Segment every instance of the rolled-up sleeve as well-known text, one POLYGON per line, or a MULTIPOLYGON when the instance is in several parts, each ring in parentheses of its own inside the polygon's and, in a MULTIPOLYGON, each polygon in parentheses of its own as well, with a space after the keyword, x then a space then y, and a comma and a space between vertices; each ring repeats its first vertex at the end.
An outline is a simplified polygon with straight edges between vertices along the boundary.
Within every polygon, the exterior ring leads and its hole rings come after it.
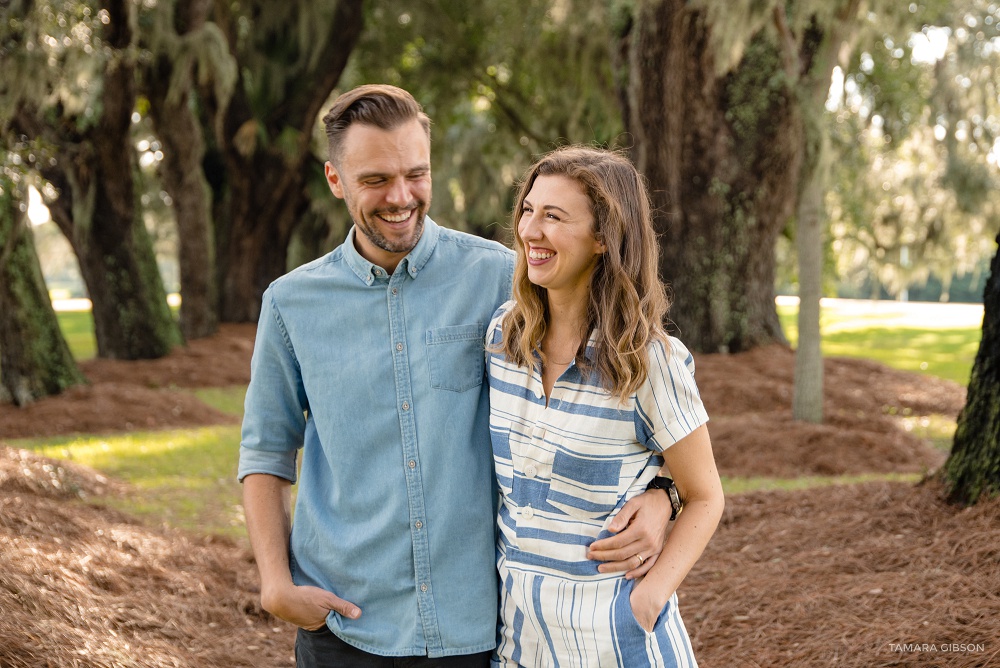
POLYGON ((264 293, 251 366, 251 379, 246 397, 239 458, 238 477, 241 482, 248 474, 265 473, 296 482, 296 455, 304 440, 308 402, 304 389, 300 368, 272 292, 272 287, 264 293))

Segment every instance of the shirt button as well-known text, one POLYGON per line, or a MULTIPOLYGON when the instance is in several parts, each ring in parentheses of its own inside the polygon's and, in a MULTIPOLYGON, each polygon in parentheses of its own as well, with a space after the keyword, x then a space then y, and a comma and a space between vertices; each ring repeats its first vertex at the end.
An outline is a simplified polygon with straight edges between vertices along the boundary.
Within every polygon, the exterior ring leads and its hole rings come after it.
POLYGON ((421 592, 427 592, 428 590, 428 586, 425 584, 421 584, 420 587, 421 592))
POLYGON ((402 409, 405 411, 408 411, 410 406, 409 403, 404 401, 402 405, 402 409))
POLYGON ((529 519, 529 520, 533 518, 534 512, 533 508, 528 504, 521 512, 521 516, 525 519, 529 519))
POLYGON ((397 295, 398 293, 398 288, 393 287, 391 291, 393 295, 397 295))
POLYGON ((527 478, 533 478, 537 475, 537 471, 536 467, 532 464, 528 464, 525 468, 524 473, 527 478))
POLYGON ((415 460, 411 460, 413 459, 409 460, 408 465, 410 469, 414 469, 416 465, 416 464, 415 460))
POLYGON ((403 344, 401 343, 397 343, 396 346, 396 350, 398 351, 402 351, 403 349, 403 344))
POLYGON ((418 521, 415 522, 415 526, 418 530, 422 528, 423 524, 422 522, 418 520, 418 521))

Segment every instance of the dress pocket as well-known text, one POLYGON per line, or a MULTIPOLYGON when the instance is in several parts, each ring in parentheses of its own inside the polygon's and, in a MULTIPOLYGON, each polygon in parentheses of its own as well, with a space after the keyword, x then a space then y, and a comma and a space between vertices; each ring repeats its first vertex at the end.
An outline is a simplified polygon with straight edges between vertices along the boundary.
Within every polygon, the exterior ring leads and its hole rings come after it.
POLYGON ((429 371, 429 380, 431 388, 458 392, 463 392, 482 385, 484 374, 484 342, 485 330, 481 322, 433 329, 426 332, 426 346, 429 371))
POLYGON ((557 449, 553 460, 550 486, 547 500, 550 505, 572 516, 587 519, 597 519, 606 516, 612 512, 616 506, 619 498, 620 475, 622 463, 619 458, 587 457, 557 449))

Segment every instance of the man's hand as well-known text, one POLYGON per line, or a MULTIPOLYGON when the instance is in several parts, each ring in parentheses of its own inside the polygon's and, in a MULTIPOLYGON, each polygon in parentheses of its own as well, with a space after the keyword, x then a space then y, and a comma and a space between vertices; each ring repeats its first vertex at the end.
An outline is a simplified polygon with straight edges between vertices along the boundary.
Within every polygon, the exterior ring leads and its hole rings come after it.
POLYGON ((587 555, 589 559, 605 562, 597 568, 601 572, 627 571, 625 579, 632 579, 646 574, 656 561, 663 547, 671 513, 671 506, 667 493, 662 490, 649 490, 627 502, 609 526, 609 530, 617 535, 594 542, 589 546, 587 555))
POLYGON ((357 606, 338 597, 332 593, 316 587, 289 584, 274 592, 267 592, 262 594, 261 602, 264 609, 275 616, 307 630, 317 630, 323 626, 330 611, 335 611, 342 615, 351 619, 360 618, 361 611, 357 606))

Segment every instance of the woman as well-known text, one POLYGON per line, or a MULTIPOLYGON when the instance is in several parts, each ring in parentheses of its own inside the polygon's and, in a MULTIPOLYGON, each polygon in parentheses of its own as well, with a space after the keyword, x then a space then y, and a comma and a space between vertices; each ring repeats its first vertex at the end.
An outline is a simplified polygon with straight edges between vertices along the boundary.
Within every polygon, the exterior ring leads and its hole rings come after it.
MULTIPOLYGON (((546 155, 530 169, 518 193, 514 211, 516 260, 514 298, 496 312, 487 335, 493 449, 500 492, 498 562, 501 584, 500 635, 494 665, 556 666, 696 666, 677 604, 676 589, 704 550, 721 517, 724 499, 705 423, 708 419, 693 379, 693 360, 685 347, 662 329, 668 302, 657 276, 657 247, 644 180, 628 160, 610 151, 568 146, 546 155), (608 528, 626 501, 672 476, 684 505, 659 556, 643 578, 626 579, 622 572, 604 572, 587 556, 591 542, 609 535, 608 528)), ((651 555, 635 554, 630 566, 640 567, 651 555)))

